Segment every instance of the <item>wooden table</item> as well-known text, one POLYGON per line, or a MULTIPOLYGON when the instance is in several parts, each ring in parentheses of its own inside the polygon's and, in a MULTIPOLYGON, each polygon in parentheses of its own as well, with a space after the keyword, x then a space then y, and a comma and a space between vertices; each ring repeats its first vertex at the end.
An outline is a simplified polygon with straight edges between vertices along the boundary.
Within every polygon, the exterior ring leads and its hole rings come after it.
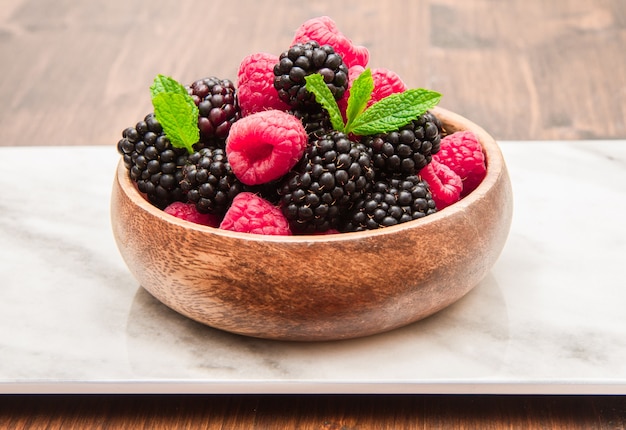
MULTIPOLYGON (((328 0, 302 4, 265 0, 235 0, 223 3, 180 0, 79 2, 0 0, 0 145, 111 145, 113 151, 122 130, 151 111, 148 87, 156 73, 165 73, 185 82, 212 75, 234 79, 240 58, 261 51, 278 54, 288 45, 296 27, 307 18, 326 14, 332 16, 346 35, 370 49, 372 67, 386 67, 397 72, 409 86, 431 88, 445 94, 440 104, 479 123, 500 140, 605 139, 626 138, 626 5, 620 0, 570 0, 550 3, 537 0, 510 0, 506 2, 427 0, 336 2, 328 0)), ((0 428, 301 428, 305 429, 420 428, 626 428, 626 399, 622 397, 580 396, 415 396, 347 395, 109 396, 0 396, 0 428)))

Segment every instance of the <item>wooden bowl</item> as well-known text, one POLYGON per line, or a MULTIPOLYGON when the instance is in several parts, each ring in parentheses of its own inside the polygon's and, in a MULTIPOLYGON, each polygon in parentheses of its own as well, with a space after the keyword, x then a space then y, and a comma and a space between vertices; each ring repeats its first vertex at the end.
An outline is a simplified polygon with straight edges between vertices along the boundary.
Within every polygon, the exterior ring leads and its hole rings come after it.
POLYGON ((194 320, 219 329, 254 337, 285 340, 314 341, 354 338, 391 330, 429 316, 461 298, 483 279, 497 259, 508 236, 512 215, 512 194, 509 176, 500 150, 493 138, 481 128, 467 119, 441 108, 434 108, 435 112, 448 132, 469 129, 477 134, 483 146, 488 166, 486 177, 478 188, 459 202, 423 219, 372 231, 314 236, 266 236, 225 231, 180 220, 161 211, 147 202, 132 183, 122 162, 118 166, 113 186, 111 212, 113 232, 120 252, 130 271, 142 286, 165 305, 194 320))

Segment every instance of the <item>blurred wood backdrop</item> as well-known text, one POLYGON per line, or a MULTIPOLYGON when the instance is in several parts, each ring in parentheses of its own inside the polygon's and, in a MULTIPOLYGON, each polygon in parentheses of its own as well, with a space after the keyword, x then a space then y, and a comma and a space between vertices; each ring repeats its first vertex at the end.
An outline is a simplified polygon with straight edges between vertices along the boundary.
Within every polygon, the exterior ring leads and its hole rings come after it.
MULTIPOLYGON (((499 140, 592 139, 626 139, 626 0, 353 0, 349 1, 241 0, 219 1, 185 0, 0 0, 0 145, 111 145, 113 152, 122 130, 151 111, 148 87, 157 73, 168 74, 187 84, 206 75, 234 79, 240 59, 259 50, 277 54, 285 50, 300 22, 318 15, 332 16, 344 34, 370 49, 372 67, 386 67, 397 72, 410 87, 426 87, 443 93, 442 105, 482 125, 499 140)), ((211 428, 394 429, 437 428, 625 429, 626 403, 625 397, 485 396, 0 396, 0 428, 211 428)))
POLYGON ((151 110, 148 87, 157 73, 168 74, 185 83, 210 75, 234 79, 239 62, 246 55, 261 51, 279 54, 287 47, 298 24, 311 17, 330 14, 346 36, 370 49, 372 67, 386 67, 397 72, 410 87, 424 87, 444 93, 441 105, 477 122, 499 139, 609 139, 626 137, 626 3, 622 0, 501 0, 395 0, 323 1, 233 0, 225 2, 192 0, 107 0, 0 0, 0 145, 111 145, 117 142, 122 129, 133 124, 151 110))

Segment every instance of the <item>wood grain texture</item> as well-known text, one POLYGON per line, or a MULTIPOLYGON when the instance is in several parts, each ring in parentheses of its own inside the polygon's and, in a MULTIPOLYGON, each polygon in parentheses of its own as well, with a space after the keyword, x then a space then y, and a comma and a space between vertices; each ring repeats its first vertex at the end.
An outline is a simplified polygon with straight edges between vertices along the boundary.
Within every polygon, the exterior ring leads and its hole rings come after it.
POLYGON ((118 141, 121 131, 151 111, 148 88, 156 73, 169 74, 186 83, 210 75, 235 79, 238 63, 247 54, 262 51, 278 54, 290 43, 295 28, 308 17, 331 14, 345 35, 370 49, 372 67, 387 67, 397 72, 410 87, 426 87, 444 93, 441 105, 480 124, 497 139, 543 139, 622 138, 626 135, 626 20, 626 4, 620 0, 565 0, 557 2, 512 0, 504 2, 481 0, 396 0, 392 10, 387 3, 374 0, 339 2, 325 0, 308 3, 272 0, 234 0, 226 2, 147 0, 130 1, 3 0, 0 15, 0 145, 112 145, 118 141))
POLYGON ((541 429, 566 430, 608 429, 617 430, 626 428, 626 398, 620 397, 465 396, 390 396, 372 395, 350 396, 338 395, 318 396, 250 395, 232 396, 92 396, 14 396, 0 399, 0 428, 15 429, 147 429, 158 430, 181 429, 248 429, 355 430, 359 429, 402 430, 429 429, 479 429, 483 430, 512 429, 536 430, 541 429))
MULTIPOLYGON (((255 51, 280 52, 288 43, 297 24, 312 16, 331 14, 346 35, 370 48, 372 66, 393 68, 411 86, 423 86, 443 92, 442 106, 460 113, 486 128, 496 139, 626 138, 626 3, 622 0, 561 0, 553 3, 542 0, 393 0, 394 9, 379 0, 297 2, 272 0, 232 0, 228 2, 145 0, 128 1, 0 0, 0 145, 115 145, 122 129, 143 117, 151 109, 147 87, 156 73, 168 73, 185 82, 211 74, 233 78, 238 60, 255 51)), ((198 429, 322 429, 326 430, 450 428, 513 429, 626 429, 626 401, 625 397, 478 396, 0 396, 0 428, 15 429, 145 429, 193 428, 198 429)))

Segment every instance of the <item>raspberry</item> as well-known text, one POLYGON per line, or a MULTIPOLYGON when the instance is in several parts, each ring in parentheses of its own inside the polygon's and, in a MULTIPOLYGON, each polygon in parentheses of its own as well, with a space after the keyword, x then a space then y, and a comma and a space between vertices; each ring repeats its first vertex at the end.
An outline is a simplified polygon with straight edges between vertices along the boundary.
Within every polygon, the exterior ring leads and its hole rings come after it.
POLYGON ((345 64, 349 67, 356 65, 364 67, 368 64, 369 58, 369 52, 366 47, 354 45, 352 41, 342 34, 333 20, 327 16, 322 16, 305 21, 296 31, 292 44, 293 45, 306 42, 310 40, 315 40, 321 45, 331 45, 335 51, 342 57, 345 64))
POLYGON ((219 217, 211 214, 205 214, 198 212, 195 203, 174 202, 165 208, 164 212, 183 220, 189 221, 194 223, 214 227, 218 227, 220 223, 219 217))
MULTIPOLYGON (((371 97, 367 104, 368 107, 375 103, 392 94, 404 92, 407 88, 406 85, 396 73, 385 68, 376 68, 371 70, 374 87, 371 97)), ((353 82, 365 69, 361 66, 354 66, 349 69, 349 86, 343 98, 338 101, 341 112, 345 115, 346 109, 351 87, 353 82)))
POLYGON ((454 171, 444 164, 439 163, 434 157, 431 162, 420 171, 420 176, 429 184, 434 202, 435 201, 437 209, 440 210, 460 200, 463 187, 462 180, 454 171))
POLYGON ((279 178, 288 172, 299 160, 302 156, 308 141, 308 136, 300 120, 294 116, 280 110, 267 110, 249 115, 234 123, 226 143, 226 153, 234 174, 246 185, 256 185, 265 183, 279 178))
POLYGON ((459 131, 442 138, 440 145, 440 151, 432 157, 439 162, 446 165, 456 173, 463 181, 463 189, 461 193, 461 197, 466 196, 478 186, 485 176, 486 172, 486 163, 482 147, 475 134, 470 131, 459 131))
POLYGON ((390 95, 396 93, 400 93, 406 90, 407 86, 395 72, 385 68, 377 68, 372 70, 372 76, 374 83, 374 89, 371 100, 369 101, 369 105, 390 95))
POLYGON ((275 64, 279 61, 278 56, 266 53, 256 53, 246 57, 241 61, 238 72, 238 98, 240 111, 242 116, 246 116, 256 112, 271 109, 286 111, 291 107, 278 97, 278 93, 274 87, 273 83, 274 77, 273 69, 275 64))
POLYGON ((247 233, 271 235, 291 235, 288 222, 282 213, 280 209, 275 206, 268 201, 250 192, 242 192, 236 196, 224 217, 220 225, 221 229, 247 233))

